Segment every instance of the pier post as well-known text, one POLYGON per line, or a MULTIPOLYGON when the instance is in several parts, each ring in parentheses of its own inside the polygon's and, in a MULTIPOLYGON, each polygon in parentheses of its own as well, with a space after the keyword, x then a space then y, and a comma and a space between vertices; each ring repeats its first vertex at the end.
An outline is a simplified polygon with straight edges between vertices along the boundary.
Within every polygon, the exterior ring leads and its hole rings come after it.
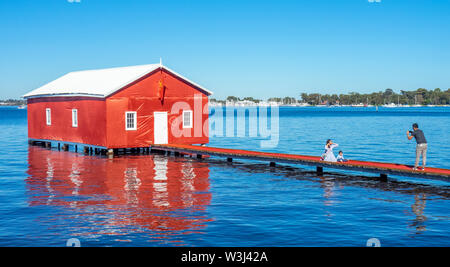
POLYGON ((380 174, 380 180, 386 182, 388 179, 388 175, 386 174, 380 174))
POLYGON ((318 167, 320 166, 316 167, 317 176, 318 175, 323 175, 323 167, 318 167))
POLYGON ((230 163, 234 162, 233 161, 233 158, 227 158, 227 162, 230 163))

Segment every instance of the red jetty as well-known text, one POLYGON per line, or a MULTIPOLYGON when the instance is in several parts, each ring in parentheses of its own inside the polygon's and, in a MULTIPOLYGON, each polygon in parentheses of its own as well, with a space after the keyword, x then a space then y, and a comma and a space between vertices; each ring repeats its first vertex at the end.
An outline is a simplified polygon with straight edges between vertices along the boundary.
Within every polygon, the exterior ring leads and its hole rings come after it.
POLYGON ((367 172, 380 174, 381 178, 387 178, 387 174, 403 176, 439 179, 446 181, 450 181, 450 169, 431 168, 427 167, 424 171, 414 171, 411 166, 399 164, 350 160, 344 163, 334 162, 328 162, 322 161, 320 157, 288 154, 273 153, 221 148, 195 146, 189 145, 180 145, 172 144, 170 145, 152 145, 152 150, 157 150, 168 151, 178 153, 186 153, 195 154, 200 158, 204 155, 211 156, 226 157, 230 163, 234 158, 254 160, 267 161, 272 165, 278 162, 313 166, 317 167, 317 173, 323 173, 323 168, 340 169, 355 171, 367 172))
POLYGON ((86 145, 100 149, 131 148, 141 148, 148 147, 153 144, 203 144, 209 142, 208 133, 208 127, 202 127, 208 121, 208 97, 213 93, 159 63, 139 66, 72 72, 65 75, 25 95, 28 105, 28 134, 30 142, 61 142, 67 145, 86 145), (173 130, 174 125, 179 128, 173 130))

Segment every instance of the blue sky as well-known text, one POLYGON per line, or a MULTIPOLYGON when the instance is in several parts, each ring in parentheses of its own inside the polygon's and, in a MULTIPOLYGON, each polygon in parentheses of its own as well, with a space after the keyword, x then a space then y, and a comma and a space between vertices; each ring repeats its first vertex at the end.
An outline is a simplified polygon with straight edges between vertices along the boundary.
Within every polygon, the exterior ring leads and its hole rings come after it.
POLYGON ((83 0, 79 3, 71 3, 67 0, 0 0, 0 76, 0 98, 16 98, 70 71, 155 63, 162 57, 164 64, 214 92, 216 98, 224 98, 230 95, 264 98, 275 96, 298 96, 303 92, 338 93, 379 91, 387 88, 412 90, 420 87, 450 89, 450 0, 382 0, 378 3, 372 3, 367 0, 306 0, 302 1, 230 0, 189 1, 117 0, 83 0))

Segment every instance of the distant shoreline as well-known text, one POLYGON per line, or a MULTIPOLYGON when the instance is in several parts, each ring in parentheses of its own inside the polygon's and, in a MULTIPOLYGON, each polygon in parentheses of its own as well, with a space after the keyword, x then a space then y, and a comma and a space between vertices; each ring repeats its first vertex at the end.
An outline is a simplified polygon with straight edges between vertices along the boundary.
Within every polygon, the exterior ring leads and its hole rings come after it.
POLYGON ((4 101, 0 101, 0 106, 20 106, 28 104, 25 102, 27 101, 17 100, 2 100, 4 101))

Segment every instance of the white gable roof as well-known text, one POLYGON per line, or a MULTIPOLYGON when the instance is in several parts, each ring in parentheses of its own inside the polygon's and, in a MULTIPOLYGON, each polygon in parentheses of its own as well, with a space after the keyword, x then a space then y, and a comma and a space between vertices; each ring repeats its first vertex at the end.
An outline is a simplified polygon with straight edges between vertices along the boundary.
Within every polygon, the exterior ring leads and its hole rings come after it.
POLYGON ((175 75, 203 91, 208 95, 212 95, 212 92, 198 85, 160 64, 151 64, 149 65, 145 65, 126 67, 104 69, 72 72, 65 75, 47 84, 24 95, 23 98, 60 96, 84 96, 104 98, 112 94, 133 82, 158 69, 162 68, 175 75))

